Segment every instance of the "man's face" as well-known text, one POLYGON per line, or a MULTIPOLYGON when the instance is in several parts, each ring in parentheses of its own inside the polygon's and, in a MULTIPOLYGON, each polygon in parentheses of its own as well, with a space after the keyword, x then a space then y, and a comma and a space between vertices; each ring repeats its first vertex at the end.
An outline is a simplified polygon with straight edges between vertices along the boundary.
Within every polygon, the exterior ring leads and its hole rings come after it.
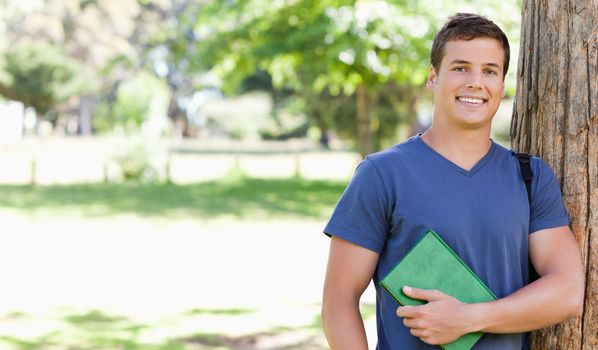
POLYGON ((504 53, 499 41, 488 38, 477 38, 469 41, 461 40, 447 42, 444 48, 444 56, 438 71, 431 67, 427 84, 428 88, 434 92, 434 119, 443 118, 442 122, 461 128, 474 129, 482 127, 490 127, 491 121, 498 108, 504 92, 503 69, 504 53))

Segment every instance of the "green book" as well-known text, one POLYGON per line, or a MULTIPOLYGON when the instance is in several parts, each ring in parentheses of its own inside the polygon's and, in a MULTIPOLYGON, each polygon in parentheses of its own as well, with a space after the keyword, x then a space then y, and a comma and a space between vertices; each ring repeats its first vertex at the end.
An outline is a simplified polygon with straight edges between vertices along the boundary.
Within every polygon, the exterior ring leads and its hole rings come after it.
MULTIPOLYGON (((423 305, 426 301, 412 299, 403 293, 402 288, 408 286, 424 289, 436 289, 465 303, 475 303, 496 300, 496 296, 442 239, 436 232, 429 230, 406 255, 380 283, 401 305, 423 305)), ((470 350, 483 334, 483 332, 467 333, 453 342, 440 346, 446 350, 470 350)))

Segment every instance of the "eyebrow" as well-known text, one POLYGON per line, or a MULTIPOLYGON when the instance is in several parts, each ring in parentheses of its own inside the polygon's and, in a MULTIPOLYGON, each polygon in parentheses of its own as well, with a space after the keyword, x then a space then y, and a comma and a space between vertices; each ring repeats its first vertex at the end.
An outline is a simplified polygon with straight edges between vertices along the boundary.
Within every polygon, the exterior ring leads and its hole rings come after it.
MULTIPOLYGON (((471 62, 465 60, 455 59, 449 63, 450 65, 457 64, 466 64, 471 65, 471 62)), ((483 65, 493 67, 500 69, 501 68, 499 64, 495 63, 487 63, 483 65)))

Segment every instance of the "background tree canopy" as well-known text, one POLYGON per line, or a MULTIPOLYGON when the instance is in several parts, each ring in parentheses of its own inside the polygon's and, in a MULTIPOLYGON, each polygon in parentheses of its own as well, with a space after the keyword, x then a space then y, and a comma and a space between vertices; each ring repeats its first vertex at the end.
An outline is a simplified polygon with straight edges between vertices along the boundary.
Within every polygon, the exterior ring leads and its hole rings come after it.
MULTIPOLYGON (((359 0, 308 0, 296 1, 236 0, 218 1, 162 0, 50 1, 46 4, 26 9, 13 0, 3 0, 0 4, 3 9, 0 44, 5 50, 0 65, 1 94, 8 98, 22 101, 44 115, 50 106, 84 110, 78 104, 92 104, 90 116, 96 131, 111 130, 116 124, 141 125, 146 118, 143 108, 122 114, 119 86, 145 72, 165 82, 168 87, 168 116, 188 135, 189 114, 185 103, 199 90, 209 88, 221 90, 227 96, 237 95, 253 90, 267 91, 273 99, 272 120, 277 127, 262 132, 262 137, 277 138, 305 135, 308 129, 317 131, 324 145, 332 133, 353 142, 363 155, 385 146, 397 139, 397 130, 417 128, 417 115, 430 98, 424 88, 429 62, 428 56, 433 35, 448 16, 458 11, 475 12, 489 16, 507 31, 515 56, 519 42, 520 0, 443 1, 359 0), (39 84, 31 84, 30 79, 41 79, 43 74, 23 73, 22 69, 32 69, 33 62, 55 62, 56 83, 42 84, 47 91, 40 95, 39 84), (14 52, 7 47, 26 41, 34 43, 28 54, 30 63, 16 71, 14 52), (304 123, 284 121, 289 115, 302 116, 304 123), (87 82, 86 88, 74 83, 78 77, 87 82), (64 55, 65 59, 55 60, 58 54, 64 55), (25 74, 29 79, 18 78, 18 74, 25 74), (124 114, 132 120, 123 122, 124 114)), ((514 68, 507 77, 507 96, 514 94, 514 68)))
MULTIPOLYGON (((196 45, 197 58, 191 67, 193 71, 211 70, 221 77, 223 90, 230 94, 237 93, 244 80, 263 71, 269 76, 272 90, 290 91, 290 95, 302 99, 303 111, 325 136, 330 129, 347 138, 355 140, 362 155, 370 153, 396 138, 397 125, 412 125, 416 119, 418 103, 426 100, 424 85, 429 65, 428 55, 434 33, 447 16, 460 10, 475 10, 471 1, 468 9, 459 8, 455 2, 446 2, 440 9, 431 2, 383 1, 274 1, 247 0, 215 2, 205 7, 197 19, 196 30, 199 34, 196 45)), ((519 24, 512 14, 498 19, 514 18, 501 23, 509 33, 519 24)), ((477 1, 478 12, 484 12, 483 5, 506 9, 503 1, 501 8, 496 1, 477 1)), ((506 10, 517 10, 515 4, 506 10)))
POLYGON ((71 96, 84 90, 85 84, 80 75, 81 68, 78 62, 64 54, 57 46, 52 46, 45 43, 38 44, 28 43, 21 43, 8 49, 5 53, 4 73, 0 78, 0 94, 13 100, 21 101, 27 106, 34 107, 40 114, 45 114, 55 106, 65 101, 71 96))

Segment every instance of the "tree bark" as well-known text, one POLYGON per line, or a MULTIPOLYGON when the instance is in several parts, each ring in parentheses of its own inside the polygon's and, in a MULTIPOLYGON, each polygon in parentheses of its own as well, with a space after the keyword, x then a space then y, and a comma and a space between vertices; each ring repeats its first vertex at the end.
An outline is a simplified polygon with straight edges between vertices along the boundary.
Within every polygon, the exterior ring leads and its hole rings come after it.
POLYGON ((533 332, 532 337, 532 349, 548 349, 589 350, 598 349, 598 235, 598 128, 598 0, 524 0, 522 14, 522 34, 518 70, 517 92, 511 127, 511 137, 513 149, 541 156, 553 169, 562 186, 563 198, 572 220, 571 226, 580 247, 586 271, 586 291, 583 315, 553 327, 533 332))
POLYGON ((357 125, 357 142, 359 151, 362 157, 364 157, 373 152, 373 134, 371 128, 371 118, 370 113, 371 109, 370 100, 371 99, 365 86, 359 86, 356 92, 357 125))

